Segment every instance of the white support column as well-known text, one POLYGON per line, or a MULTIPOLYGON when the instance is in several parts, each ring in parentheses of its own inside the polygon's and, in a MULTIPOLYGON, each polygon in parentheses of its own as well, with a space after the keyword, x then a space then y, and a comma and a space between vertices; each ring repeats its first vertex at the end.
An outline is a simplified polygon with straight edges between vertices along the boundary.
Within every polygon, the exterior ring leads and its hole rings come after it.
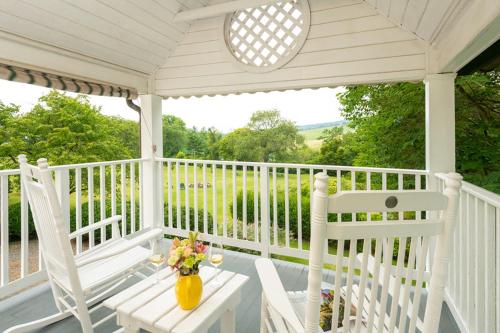
MULTIPOLYGON (((431 190, 437 190, 437 185, 436 178, 431 175, 437 172, 451 172, 455 171, 455 84, 456 73, 447 73, 445 74, 437 74, 427 75, 424 81, 425 85, 426 138, 426 169, 431 172, 427 188, 431 190)), ((429 245, 429 252, 434 253, 436 244, 434 238, 429 245)), ((428 255, 426 264, 428 269, 433 268, 432 257, 428 255)), ((431 212, 428 218, 433 219, 437 218, 436 212, 431 212)))
POLYGON ((432 172, 451 172, 455 171, 455 91, 454 82, 456 75, 454 72, 447 74, 438 74, 428 75, 424 81, 425 85, 426 130, 426 169, 432 172))
POLYGON ((154 161, 154 157, 163 157, 162 128, 162 97, 154 95, 140 95, 141 113, 141 157, 149 160, 143 162, 142 173, 143 171, 142 182, 142 206, 144 228, 163 226, 163 221, 160 221, 159 206, 160 200, 159 196, 162 195, 162 185, 159 180, 158 163, 154 161))

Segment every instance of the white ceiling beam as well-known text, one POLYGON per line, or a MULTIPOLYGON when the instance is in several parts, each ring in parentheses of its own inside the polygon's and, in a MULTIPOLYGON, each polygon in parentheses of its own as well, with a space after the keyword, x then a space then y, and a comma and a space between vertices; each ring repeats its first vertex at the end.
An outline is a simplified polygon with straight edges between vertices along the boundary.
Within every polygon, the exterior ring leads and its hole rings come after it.
POLYGON ((279 1, 277 0, 232 0, 234 1, 224 2, 219 4, 178 12, 174 18, 174 22, 183 22, 206 18, 213 17, 244 9, 257 7, 270 4, 279 1))
POLYGON ((429 50, 429 65, 428 72, 433 73, 455 72, 460 69, 500 38, 500 2, 497 0, 478 0, 470 4, 459 17, 449 23, 443 30, 436 41, 429 50))

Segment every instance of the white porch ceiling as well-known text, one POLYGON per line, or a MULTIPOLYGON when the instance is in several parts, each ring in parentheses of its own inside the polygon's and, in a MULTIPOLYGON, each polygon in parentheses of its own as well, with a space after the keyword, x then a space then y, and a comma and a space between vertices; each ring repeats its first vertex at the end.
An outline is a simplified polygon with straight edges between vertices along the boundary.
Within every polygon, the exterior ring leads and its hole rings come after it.
POLYGON ((173 22, 176 14, 230 0, 1 0, 0 5, 0 62, 42 69, 49 72, 137 88, 141 92, 158 93, 165 97, 292 89, 373 82, 413 80, 421 80, 427 73, 439 71, 452 61, 460 64, 450 55, 443 56, 443 45, 449 45, 448 34, 458 34, 456 22, 465 22, 475 26, 462 28, 467 32, 454 47, 456 55, 467 49, 469 57, 480 52, 481 45, 470 51, 471 40, 489 26, 489 39, 482 41, 485 46, 500 33, 491 30, 491 22, 500 22, 500 2, 494 0, 309 0, 311 11, 311 28, 304 46, 294 59, 284 67, 270 73, 261 74, 244 72, 224 57, 221 40, 221 16, 185 22, 173 22), (476 16, 473 20, 466 20, 469 6, 476 16))

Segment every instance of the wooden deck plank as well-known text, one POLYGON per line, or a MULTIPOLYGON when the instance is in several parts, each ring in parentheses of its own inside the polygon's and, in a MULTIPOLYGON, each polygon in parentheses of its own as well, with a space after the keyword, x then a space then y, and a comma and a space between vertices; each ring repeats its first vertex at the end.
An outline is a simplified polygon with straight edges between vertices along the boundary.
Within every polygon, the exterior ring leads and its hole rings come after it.
MULTIPOLYGON (((242 290, 243 300, 236 309, 236 332, 259 333, 260 319, 261 286, 253 262, 259 257, 251 254, 230 251, 226 251, 225 260, 221 268, 248 276, 249 280, 242 290)), ((18 295, 8 301, 10 305, 2 307, 5 301, 0 303, 0 332, 13 325, 40 318, 56 311, 50 290, 46 289, 37 295, 28 296, 29 291, 18 295), (20 301, 15 305, 17 299, 20 301)), ((302 290, 306 288, 308 271, 306 266, 299 264, 273 259, 286 290, 302 290)), ((56 333, 80 331, 79 322, 73 318, 69 318, 61 322, 54 324, 39 332, 47 332, 56 333)), ((460 332, 446 304, 444 304, 441 319, 440 332, 460 332)), ((118 328, 114 320, 110 320, 95 330, 96 333, 112 332, 118 328)), ((108 309, 102 309, 95 312, 93 316, 94 321, 110 313, 108 309)), ((334 275, 332 271, 325 271, 324 278, 331 283, 334 275)), ((219 327, 218 320, 210 329, 209 333, 219 333, 219 327)), ((421 304, 421 312, 425 304, 424 298, 421 304)), ((138 283, 137 279, 128 284, 138 283)))

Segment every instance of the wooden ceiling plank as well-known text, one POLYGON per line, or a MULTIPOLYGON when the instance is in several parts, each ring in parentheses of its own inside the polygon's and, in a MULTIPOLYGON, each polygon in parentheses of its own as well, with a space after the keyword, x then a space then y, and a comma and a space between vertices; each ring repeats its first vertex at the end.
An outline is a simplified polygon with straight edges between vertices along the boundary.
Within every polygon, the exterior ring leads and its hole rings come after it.
POLYGON ((236 11, 265 5, 273 3, 279 0, 234 0, 218 4, 179 12, 174 18, 174 22, 184 22, 213 17, 236 11))
POLYGON ((430 40, 439 26, 440 24, 458 1, 456 0, 442 0, 436 1, 431 0, 428 5, 424 13, 416 30, 416 34, 422 38, 426 40, 430 40))

